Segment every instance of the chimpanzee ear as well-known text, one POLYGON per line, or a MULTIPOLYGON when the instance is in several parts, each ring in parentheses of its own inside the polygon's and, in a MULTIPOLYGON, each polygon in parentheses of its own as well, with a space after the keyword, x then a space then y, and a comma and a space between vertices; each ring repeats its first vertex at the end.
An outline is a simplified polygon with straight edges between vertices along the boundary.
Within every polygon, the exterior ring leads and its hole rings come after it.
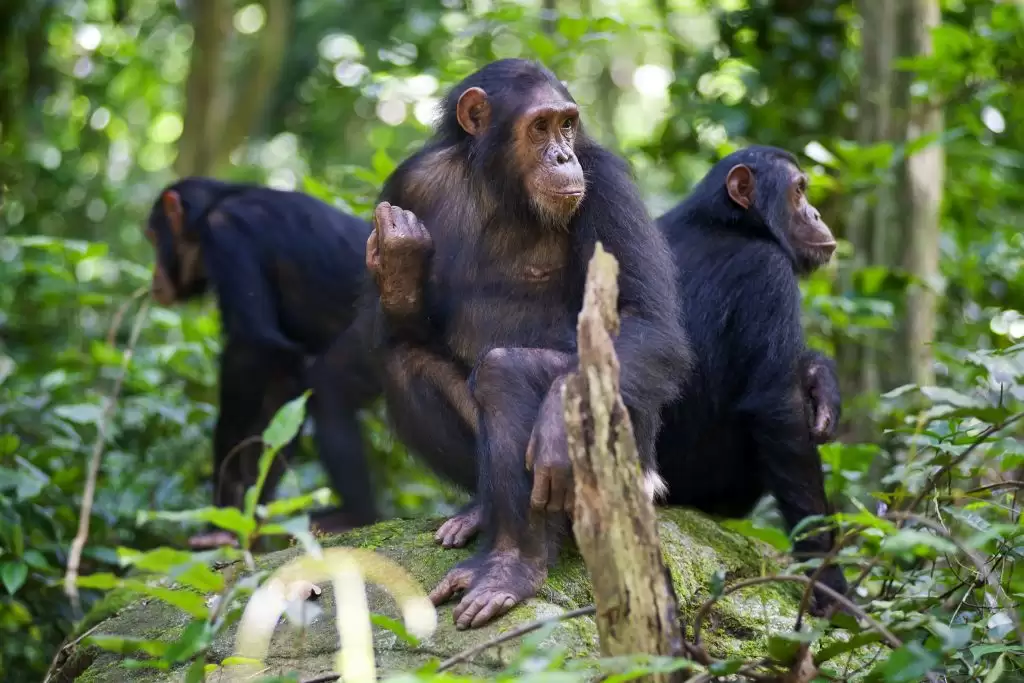
POLYGON ((184 212, 179 193, 173 190, 167 190, 162 195, 162 202, 163 210, 171 229, 173 235, 176 239, 181 237, 184 232, 184 212))
POLYGON ((755 187, 755 181, 753 172, 745 164, 738 164, 729 170, 726 180, 726 185, 729 196, 733 201, 744 209, 749 209, 753 202, 755 187))
POLYGON ((471 87, 461 94, 457 104, 456 117, 461 127, 468 133, 475 136, 484 131, 489 124, 491 111, 486 92, 478 87, 471 87))

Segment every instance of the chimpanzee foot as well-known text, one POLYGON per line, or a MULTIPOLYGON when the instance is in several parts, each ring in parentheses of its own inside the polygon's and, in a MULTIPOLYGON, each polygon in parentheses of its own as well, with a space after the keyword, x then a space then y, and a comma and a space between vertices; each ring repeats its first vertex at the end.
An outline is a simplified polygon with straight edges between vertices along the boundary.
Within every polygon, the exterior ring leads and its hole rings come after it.
POLYGON ((480 506, 474 505, 467 510, 462 511, 444 522, 435 535, 435 541, 445 548, 459 548, 465 546, 479 531, 482 519, 482 511, 480 506))
POLYGON ((213 530, 193 535, 188 541, 190 549, 197 550, 205 550, 225 546, 237 547, 237 539, 234 534, 223 530, 213 530))
MULTIPOLYGON (((829 618, 838 611, 849 611, 829 595, 822 591, 815 588, 812 593, 812 598, 809 612, 815 616, 829 618)), ((835 565, 830 565, 824 569, 819 577, 818 581, 844 596, 849 589, 841 568, 835 565)))
POLYGON ((477 628, 506 613, 517 604, 537 594, 547 575, 546 563, 543 558, 526 560, 519 551, 492 551, 487 555, 474 557, 456 566, 429 595, 435 606, 445 602, 459 592, 463 593, 461 600, 454 610, 453 615, 457 629, 477 628))

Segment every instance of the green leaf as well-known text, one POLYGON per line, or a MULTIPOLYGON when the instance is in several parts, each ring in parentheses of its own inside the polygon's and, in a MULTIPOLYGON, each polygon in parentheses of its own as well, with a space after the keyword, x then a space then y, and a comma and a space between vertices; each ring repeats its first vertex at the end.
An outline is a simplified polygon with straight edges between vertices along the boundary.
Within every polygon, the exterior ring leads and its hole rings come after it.
POLYGON ((156 657, 163 656, 170 644, 163 641, 142 639, 129 637, 122 637, 110 635, 93 635, 86 638, 86 643, 95 645, 101 648, 118 654, 125 655, 141 652, 156 657))
POLYGON ((745 536, 766 542, 778 550, 787 553, 792 547, 788 535, 778 528, 758 525, 752 519, 738 519, 736 520, 723 520, 722 525, 745 536))
POLYGON ((916 555, 928 555, 932 552, 943 553, 957 553, 957 546, 949 540, 930 532, 913 529, 902 529, 892 536, 887 537, 882 543, 881 549, 886 552, 895 554, 912 553, 916 555))
POLYGON ((183 521, 212 524, 218 527, 247 537, 254 531, 256 526, 255 521, 244 515, 238 508, 229 507, 223 508, 207 507, 195 510, 154 512, 148 511, 140 511, 136 517, 139 525, 151 520, 178 522, 183 521))
POLYGON ((276 451, 282 448, 296 437, 304 421, 306 412, 305 407, 311 392, 306 390, 302 395, 283 405, 274 416, 262 435, 263 441, 267 448, 276 451))
POLYGON ((264 519, 281 516, 288 516, 311 507, 327 505, 331 498, 332 492, 330 488, 322 487, 310 493, 295 497, 275 500, 267 505, 262 505, 258 507, 259 516, 264 519))
POLYGON ((24 584, 27 578, 28 572, 28 565, 21 561, 15 561, 11 562, 5 562, 0 568, 0 577, 5 587, 10 595, 14 595, 24 584))
POLYGON ((735 658, 722 661, 715 662, 708 667, 709 672, 718 676, 723 676, 735 673, 747 663, 743 658, 735 658))
POLYGON ((769 636, 768 645, 768 651, 772 658, 780 663, 787 664, 791 663, 795 658, 801 645, 814 643, 822 636, 822 632, 815 630, 808 631, 777 633, 769 636))
POLYGON ((1005 665, 1007 654, 1003 653, 997 660, 995 664, 989 673, 984 679, 983 683, 996 683, 1001 678, 1005 671, 1005 665))
POLYGON ((134 590, 139 593, 157 598, 180 609, 198 619, 206 619, 209 613, 204 596, 185 589, 172 589, 160 586, 151 585, 143 581, 137 580, 123 580, 122 585, 126 588, 134 590))
POLYGON ((881 671, 887 683, 918 683, 926 678, 927 673, 938 664, 938 658, 932 653, 926 650, 919 643, 911 642, 894 651, 881 666, 881 671))
POLYGON ((121 585, 121 580, 116 576, 110 573, 102 572, 78 577, 76 583, 79 588, 88 588, 107 591, 115 589, 121 585))
POLYGON ((392 633, 405 643, 411 647, 418 647, 420 640, 408 632, 401 621, 379 614, 371 613, 370 617, 371 623, 392 633))
POLYGON ((882 636, 874 631, 865 631, 857 634, 845 641, 836 641, 821 648, 814 657, 814 663, 820 664, 846 653, 851 652, 873 643, 881 641, 882 636))
POLYGON ((161 547, 150 551, 142 552, 120 546, 117 550, 118 557, 122 566, 135 566, 142 570, 159 573, 168 574, 171 570, 179 565, 195 561, 191 552, 164 547, 161 547))

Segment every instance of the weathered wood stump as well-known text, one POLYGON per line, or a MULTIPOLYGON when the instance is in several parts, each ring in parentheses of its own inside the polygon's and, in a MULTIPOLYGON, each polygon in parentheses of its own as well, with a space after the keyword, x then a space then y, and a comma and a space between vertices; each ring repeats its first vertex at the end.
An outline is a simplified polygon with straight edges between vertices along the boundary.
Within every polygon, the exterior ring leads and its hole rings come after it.
MULTIPOLYGON (((685 654, 678 619, 677 600, 662 559, 653 503, 644 492, 643 476, 628 413, 620 394, 620 370, 611 335, 618 333, 618 262, 598 244, 589 265, 584 300, 578 323, 579 370, 567 380, 564 399, 569 453, 573 465, 575 486, 574 533, 593 586, 598 631, 602 653, 609 656, 637 654, 681 656, 685 654)), ((657 676, 658 681, 675 677, 657 676)))

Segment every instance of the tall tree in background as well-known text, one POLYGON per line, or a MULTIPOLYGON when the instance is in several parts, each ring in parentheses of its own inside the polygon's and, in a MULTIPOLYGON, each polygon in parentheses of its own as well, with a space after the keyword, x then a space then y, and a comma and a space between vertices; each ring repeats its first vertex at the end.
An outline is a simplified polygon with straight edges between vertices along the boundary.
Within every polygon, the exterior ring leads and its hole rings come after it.
POLYGON ((291 28, 293 0, 262 0, 266 23, 257 33, 258 39, 251 58, 244 60, 247 66, 240 79, 230 77, 230 45, 233 34, 232 26, 233 8, 231 0, 203 0, 192 5, 194 38, 186 87, 186 102, 182 135, 179 144, 175 170, 179 176, 214 174, 228 159, 231 152, 246 140, 260 121, 280 76, 291 28))
MULTIPOLYGON (((938 138, 944 128, 942 106, 930 96, 910 100, 911 79, 906 79, 907 96, 910 103, 905 142, 915 151, 908 156, 902 169, 901 184, 908 205, 903 213, 906 233, 903 264, 912 279, 907 292, 903 343, 911 381, 923 386, 935 383, 931 345, 935 339, 938 297, 940 220, 945 174, 945 154, 938 138)), ((902 40, 907 57, 930 56, 933 52, 931 31, 941 23, 940 0, 907 0, 903 3, 902 40)))
MULTIPOLYGON (((902 301, 894 301, 901 321, 895 334, 877 334, 865 344, 849 342, 841 345, 840 355, 845 391, 852 395, 873 395, 907 382, 930 384, 934 382, 931 344, 934 339, 937 313, 935 283, 938 277, 939 220, 944 176, 944 154, 937 139, 943 124, 941 106, 929 97, 914 97, 914 73, 899 68, 899 61, 932 54, 931 30, 940 23, 939 0, 859 0, 857 6, 862 19, 861 36, 862 47, 856 140, 862 147, 887 144, 899 155, 903 149, 909 156, 892 164, 891 180, 853 198, 846 235, 855 250, 850 269, 844 274, 845 286, 854 287, 854 274, 871 265, 892 272, 902 271, 910 281, 902 301), (879 354, 879 348, 897 348, 897 353, 879 354)), ((866 422, 855 417, 854 431, 863 439, 866 422)))

